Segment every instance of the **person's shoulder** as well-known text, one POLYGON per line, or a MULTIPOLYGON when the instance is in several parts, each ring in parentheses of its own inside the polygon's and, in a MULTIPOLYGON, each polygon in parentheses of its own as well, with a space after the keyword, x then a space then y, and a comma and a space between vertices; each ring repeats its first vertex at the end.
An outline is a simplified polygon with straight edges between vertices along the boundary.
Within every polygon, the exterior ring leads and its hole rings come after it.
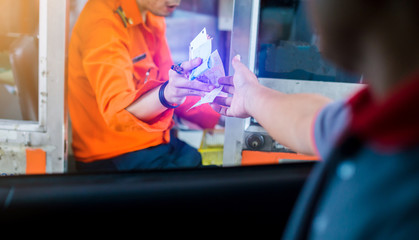
POLYGON ((119 1, 113 0, 88 0, 80 14, 72 30, 72 34, 70 44, 77 42, 82 45, 85 46, 87 42, 94 42, 101 38, 105 42, 104 36, 107 40, 112 36, 117 36, 125 39, 127 34, 121 19, 116 12, 119 5, 119 1))
POLYGON ((117 1, 113 0, 88 0, 86 3, 84 8, 83 11, 93 11, 95 12, 112 11, 118 6, 117 1))
POLYGON ((312 132, 315 145, 318 153, 323 159, 327 157, 335 146, 334 142, 335 143, 344 132, 348 126, 350 117, 350 110, 347 103, 347 100, 337 100, 327 105, 322 109, 318 113, 315 119, 312 132))
POLYGON ((84 7, 79 17, 79 21, 85 24, 97 24, 97 22, 109 20, 108 21, 116 22, 118 20, 115 16, 115 12, 118 6, 117 5, 117 1, 111 0, 89 0, 84 7))

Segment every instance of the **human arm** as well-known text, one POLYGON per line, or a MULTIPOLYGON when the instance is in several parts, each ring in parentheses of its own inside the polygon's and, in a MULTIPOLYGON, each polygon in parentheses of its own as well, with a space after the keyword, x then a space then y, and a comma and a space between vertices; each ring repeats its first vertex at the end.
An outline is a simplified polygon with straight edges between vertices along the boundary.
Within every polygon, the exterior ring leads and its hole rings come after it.
POLYGON ((332 100, 315 94, 286 94, 266 87, 259 84, 257 78, 245 65, 240 62, 240 57, 233 57, 232 65, 235 71, 235 75, 219 79, 219 83, 224 85, 223 91, 232 94, 232 97, 217 97, 213 105, 214 110, 224 115, 234 117, 239 117, 243 118, 252 116, 262 125, 275 140, 282 144, 299 153, 312 155, 316 152, 312 142, 312 125, 318 111, 332 100))

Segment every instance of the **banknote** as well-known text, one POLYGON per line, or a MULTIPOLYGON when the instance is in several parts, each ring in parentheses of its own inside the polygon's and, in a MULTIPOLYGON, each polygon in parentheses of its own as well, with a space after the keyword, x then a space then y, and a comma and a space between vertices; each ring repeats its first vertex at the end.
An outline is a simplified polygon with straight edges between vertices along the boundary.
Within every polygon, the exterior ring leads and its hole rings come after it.
POLYGON ((211 39, 207 36, 205 27, 194 39, 190 44, 189 51, 190 60, 199 57, 203 60, 201 65, 194 69, 190 75, 190 80, 198 79, 199 80, 216 86, 216 88, 203 97, 194 105, 190 108, 188 110, 206 103, 212 103, 216 97, 220 94, 222 90, 222 86, 219 86, 218 79, 225 76, 225 72, 223 62, 217 49, 211 53, 211 39))

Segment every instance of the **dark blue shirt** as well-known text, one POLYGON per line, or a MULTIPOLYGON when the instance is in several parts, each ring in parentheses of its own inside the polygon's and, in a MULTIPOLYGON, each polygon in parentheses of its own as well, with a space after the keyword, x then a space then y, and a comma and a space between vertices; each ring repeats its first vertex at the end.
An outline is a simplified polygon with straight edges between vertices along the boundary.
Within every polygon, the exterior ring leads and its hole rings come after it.
MULTIPOLYGON (((353 156, 347 159, 341 159, 331 175, 330 179, 325 186, 314 215, 309 235, 311 239, 411 239, 413 235, 419 238, 419 147, 393 152, 379 151, 367 143, 353 156)), ((315 139, 318 150, 323 159, 327 159, 339 138, 348 125, 350 117, 349 110, 345 102, 341 101, 328 106, 318 115, 315 126, 315 139)))
POLYGON ((401 150, 394 150, 378 149, 367 142, 362 144, 358 151, 350 157, 330 157, 336 148, 340 138, 348 126, 350 118, 350 111, 345 101, 339 101, 329 105, 322 110, 317 117, 314 128, 315 143, 323 161, 318 164, 312 175, 307 181, 283 239, 319 239, 323 240, 366 239, 419 239, 419 146, 401 150), (327 173, 328 178, 316 187, 316 183, 327 173), (316 192, 321 194, 313 198, 316 192), (314 200, 315 204, 309 205, 314 200), (306 225, 302 224, 307 220, 306 225))

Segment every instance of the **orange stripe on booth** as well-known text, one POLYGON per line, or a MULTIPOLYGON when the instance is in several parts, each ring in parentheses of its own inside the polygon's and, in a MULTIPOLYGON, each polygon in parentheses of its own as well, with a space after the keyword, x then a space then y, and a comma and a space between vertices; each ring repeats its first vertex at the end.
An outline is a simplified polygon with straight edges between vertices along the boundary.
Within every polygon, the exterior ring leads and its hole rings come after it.
POLYGON ((46 172, 46 153, 44 150, 40 149, 30 148, 26 148, 26 174, 45 174, 46 172))
POLYGON ((294 160, 305 160, 309 161, 318 160, 318 157, 299 154, 293 153, 273 152, 270 152, 252 151, 245 150, 243 151, 242 152, 242 160, 241 164, 244 165, 252 165, 273 164, 278 164, 281 159, 294 160))

